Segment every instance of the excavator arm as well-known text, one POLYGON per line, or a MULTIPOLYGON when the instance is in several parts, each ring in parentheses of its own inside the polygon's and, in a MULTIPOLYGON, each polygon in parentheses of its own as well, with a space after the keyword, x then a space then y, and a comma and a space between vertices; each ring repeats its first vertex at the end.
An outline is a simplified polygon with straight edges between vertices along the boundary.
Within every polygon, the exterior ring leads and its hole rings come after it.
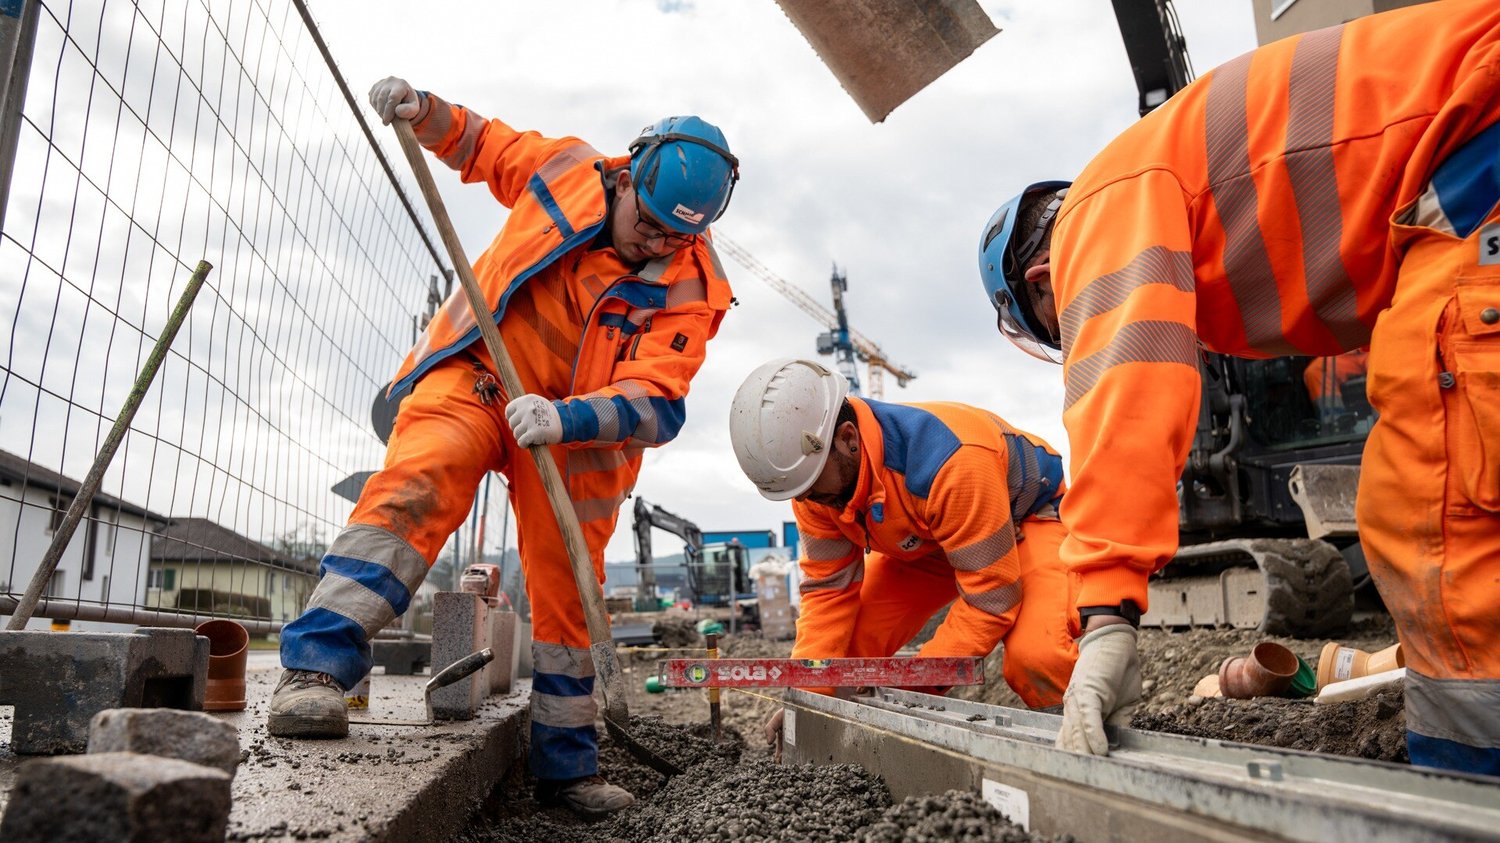
POLYGON ((660 528, 683 539, 685 562, 690 573, 700 561, 703 547, 703 535, 697 525, 637 496, 634 508, 634 527, 638 574, 637 611, 655 610, 655 598, 656 584, 651 534, 652 528, 660 528))

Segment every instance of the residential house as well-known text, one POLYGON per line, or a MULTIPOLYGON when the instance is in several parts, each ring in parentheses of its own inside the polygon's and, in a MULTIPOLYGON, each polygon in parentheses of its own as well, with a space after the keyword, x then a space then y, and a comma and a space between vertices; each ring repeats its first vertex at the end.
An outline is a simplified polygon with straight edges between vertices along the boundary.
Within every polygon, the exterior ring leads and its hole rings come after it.
MULTIPOLYGON (((146 568, 152 537, 169 522, 168 518, 106 494, 97 493, 69 542, 43 596, 50 602, 83 614, 108 608, 125 609, 138 604, 144 593, 146 568)), ((6 614, 26 591, 82 483, 0 449, 0 615, 6 614)), ((127 631, 135 625, 76 619, 70 628, 87 631, 127 631)), ((39 607, 26 629, 47 629, 50 625, 43 608, 39 607)))
POLYGON ((299 616, 317 581, 318 558, 278 551, 203 518, 175 518, 156 538, 151 549, 144 604, 148 608, 287 622, 299 616))

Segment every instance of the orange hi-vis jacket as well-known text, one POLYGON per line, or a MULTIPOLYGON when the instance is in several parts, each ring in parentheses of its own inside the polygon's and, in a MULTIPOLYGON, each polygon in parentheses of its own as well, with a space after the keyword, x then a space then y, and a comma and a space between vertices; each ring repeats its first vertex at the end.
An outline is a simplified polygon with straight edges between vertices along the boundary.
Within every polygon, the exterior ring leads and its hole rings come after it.
MULTIPOLYGON (((548 139, 423 93, 421 111, 413 126, 417 139, 468 182, 483 181, 511 214, 499 234, 472 267, 526 390, 553 399, 561 414, 564 446, 626 448, 638 464, 640 447, 661 445, 675 437, 684 421, 684 395, 731 300, 730 287, 708 236, 640 270, 622 263, 612 248, 593 248, 610 216, 604 173, 628 165, 628 157, 607 158, 577 138, 548 139)), ((393 379, 390 395, 400 396, 435 364, 470 347, 480 334, 462 289, 447 298, 393 379)))
POLYGON ((1239 356, 1334 355, 1368 344, 1377 315, 1391 303, 1401 259, 1390 225, 1422 213, 1418 200, 1437 163, 1500 116, 1500 3, 1448 0, 1376 15, 1266 45, 1213 70, 1124 132, 1090 163, 1074 183, 1058 216, 1052 243, 1052 274, 1065 354, 1065 425, 1070 435, 1072 486, 1061 513, 1068 530, 1062 557, 1082 578, 1078 606, 1115 605, 1127 598, 1146 608, 1147 576, 1174 556, 1178 543, 1176 483, 1183 470, 1199 414, 1199 346, 1239 356))
POLYGON ((956 403, 893 404, 850 397, 857 418, 860 446, 860 474, 852 500, 841 510, 802 500, 793 503, 801 544, 801 607, 793 658, 837 658, 845 655, 859 610, 866 554, 874 551, 904 562, 939 556, 952 566, 959 596, 935 635, 920 649, 921 656, 983 656, 989 654, 1014 623, 1022 599, 1017 541, 1017 526, 1029 516, 1055 517, 1055 502, 1064 490, 1061 458, 1041 440, 1013 428, 988 411, 956 403))

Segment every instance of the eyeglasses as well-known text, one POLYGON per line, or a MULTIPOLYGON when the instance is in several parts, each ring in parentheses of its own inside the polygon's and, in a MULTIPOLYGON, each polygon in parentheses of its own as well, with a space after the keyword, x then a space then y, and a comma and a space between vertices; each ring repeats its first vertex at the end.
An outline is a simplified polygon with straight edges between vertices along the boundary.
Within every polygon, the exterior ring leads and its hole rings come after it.
POLYGON ((696 241, 697 235, 687 235, 669 232, 651 220, 641 206, 638 191, 634 192, 635 207, 638 218, 634 225, 635 231, 649 241, 660 239, 668 247, 675 249, 681 249, 689 247, 696 241))

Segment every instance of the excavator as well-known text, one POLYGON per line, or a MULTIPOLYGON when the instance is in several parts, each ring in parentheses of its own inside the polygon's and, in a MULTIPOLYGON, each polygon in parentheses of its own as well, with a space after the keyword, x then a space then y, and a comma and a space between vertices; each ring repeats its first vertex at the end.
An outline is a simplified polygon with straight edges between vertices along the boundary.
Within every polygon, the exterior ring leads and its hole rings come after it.
MULTIPOLYGON (((1340 633, 1352 618, 1356 594, 1375 601, 1354 523, 1353 505, 1364 441, 1376 418, 1364 394, 1362 352, 1335 358, 1287 357, 1255 361, 1204 353, 1200 368, 1204 395, 1195 439, 1179 487, 1180 551, 1150 583, 1150 609, 1141 623, 1171 627, 1228 626, 1301 637, 1326 637, 1340 633)), ((968 0, 887 0, 873 16, 866 3, 828 4, 820 0, 777 0, 848 92, 874 123, 970 53, 997 32, 977 3, 968 0), (923 61, 893 61, 888 46, 897 41, 923 61)), ((1138 90, 1142 117, 1193 80, 1193 72, 1171 0, 1111 0, 1138 90)))
POLYGON ((740 595, 751 591, 747 548, 735 541, 705 545, 702 532, 693 522, 637 497, 634 508, 634 533, 637 558, 638 584, 635 611, 653 611, 659 608, 656 596, 656 581, 651 532, 653 528, 659 528, 678 536, 684 541, 684 559, 689 597, 695 604, 711 606, 728 605, 740 595))

